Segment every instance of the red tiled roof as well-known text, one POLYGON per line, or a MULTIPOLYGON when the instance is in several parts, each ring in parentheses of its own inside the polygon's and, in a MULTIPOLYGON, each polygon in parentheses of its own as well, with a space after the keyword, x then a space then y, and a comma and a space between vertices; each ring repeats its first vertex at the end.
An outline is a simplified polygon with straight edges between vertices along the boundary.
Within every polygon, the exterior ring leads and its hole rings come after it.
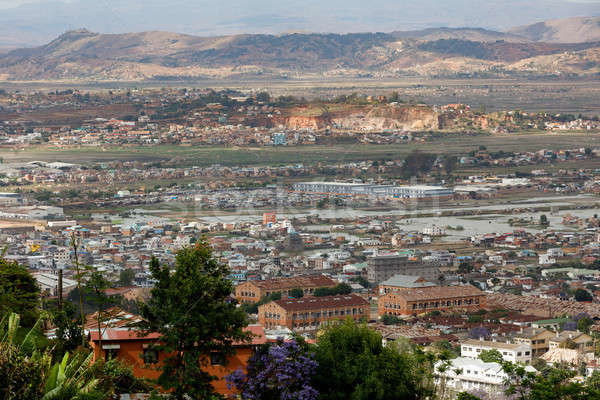
MULTIPOLYGON (((112 328, 127 328, 133 324, 141 321, 142 320, 140 316, 130 313, 118 307, 112 307, 103 311, 101 323, 103 329, 107 327, 112 328)), ((97 330, 98 322, 97 320, 98 316, 98 312, 94 312, 86 317, 85 329, 89 331, 97 330)))
POLYGON ((470 285, 464 286, 438 286, 422 288, 408 289, 400 293, 388 294, 382 297, 388 296, 397 297, 403 297, 407 301, 418 301, 434 299, 442 299, 457 298, 469 296, 476 296, 485 295, 482 291, 470 285))
POLYGON ((359 296, 354 294, 349 294, 347 295, 340 295, 317 297, 311 297, 295 299, 285 299, 273 301, 287 311, 314 310, 328 308, 354 306, 366 306, 370 304, 366 300, 359 296))
POLYGON ((336 285, 336 282, 332 279, 323 275, 316 276, 302 276, 286 278, 279 278, 261 281, 247 281, 262 289, 269 290, 279 290, 309 287, 332 287, 336 285))
POLYGON ((256 324, 254 325, 250 325, 243 330, 246 332, 250 332, 252 335, 252 342, 234 342, 234 346, 246 345, 250 344, 251 345, 260 345, 265 344, 267 341, 263 325, 256 324))
MULTIPOLYGON (((142 340, 152 340, 160 338, 160 333, 151 333, 141 336, 138 333, 138 331, 126 329, 117 329, 109 328, 102 331, 102 341, 119 341, 142 340)), ((93 330, 89 332, 91 341, 99 341, 99 336, 97 330, 93 330)))
MULTIPOLYGON (((139 331, 120 328, 119 329, 109 328, 102 331, 102 341, 124 341, 147 340, 160 340, 161 334, 157 332, 153 332, 145 335, 138 335, 139 331)), ((250 325, 243 330, 252 334, 252 338, 251 342, 234 342, 233 346, 254 345, 261 345, 267 342, 263 326, 259 325, 250 325)), ((98 330, 90 330, 90 340, 95 342, 99 341, 98 330)))

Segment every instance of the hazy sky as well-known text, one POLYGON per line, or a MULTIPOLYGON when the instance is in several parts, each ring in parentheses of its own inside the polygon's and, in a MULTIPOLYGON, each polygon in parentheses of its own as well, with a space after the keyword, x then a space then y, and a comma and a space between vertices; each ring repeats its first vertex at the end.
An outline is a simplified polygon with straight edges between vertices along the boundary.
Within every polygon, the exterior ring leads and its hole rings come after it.
MULTIPOLYGON (((37 3, 39 4, 56 2, 53 0, 0 0, 0 8, 14 8, 26 3, 37 3)), ((257 6, 265 5, 270 6, 274 6, 280 1, 273 0, 261 1, 257 2, 252 0, 241 2, 246 3, 248 12, 253 11, 257 6)), ((559 0, 559 2, 567 3, 594 4, 600 4, 600 0, 559 0)), ((106 3, 122 3, 128 0, 105 0, 106 3)), ((451 0, 436 0, 436 2, 440 4, 449 3, 455 3, 451 0)), ((59 0, 64 3, 77 3, 77 0, 59 0)), ((399 1, 393 0, 389 0, 388 3, 396 3, 399 1)), ((553 3, 554 1, 549 0, 548 3, 553 3)), ((525 0, 522 3, 526 3, 529 1, 525 0)), ((486 0, 482 0, 483 4, 486 0)))
POLYGON ((0 0, 0 46, 41 44, 70 29, 87 28, 95 32, 116 33, 155 30, 161 30, 200 35, 218 35, 242 33, 279 33, 293 31, 332 32, 349 32, 410 30, 444 26, 453 27, 479 27, 500 30, 550 19, 578 16, 591 16, 600 15, 600 0, 367 0, 141 0, 0 0))

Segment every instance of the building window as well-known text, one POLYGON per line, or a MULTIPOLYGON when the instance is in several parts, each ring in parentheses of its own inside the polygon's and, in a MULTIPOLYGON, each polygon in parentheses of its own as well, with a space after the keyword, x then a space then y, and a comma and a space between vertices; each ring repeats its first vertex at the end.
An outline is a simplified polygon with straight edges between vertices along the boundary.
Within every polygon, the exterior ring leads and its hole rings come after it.
POLYGON ((225 357, 224 353, 220 352, 211 352, 210 357, 211 365, 224 365, 225 363, 225 357))
POLYGON ((158 350, 154 349, 144 349, 143 351, 142 358, 144 363, 147 364, 154 364, 158 363, 158 350))
POLYGON ((117 357, 118 351, 118 349, 105 349, 105 359, 106 361, 111 360, 117 357))

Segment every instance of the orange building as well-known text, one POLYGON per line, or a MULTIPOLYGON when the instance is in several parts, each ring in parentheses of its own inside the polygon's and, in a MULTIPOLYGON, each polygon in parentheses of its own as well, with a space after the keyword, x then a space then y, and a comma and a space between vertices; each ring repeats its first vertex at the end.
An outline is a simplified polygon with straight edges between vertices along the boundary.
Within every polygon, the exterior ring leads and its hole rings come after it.
POLYGON ((279 291, 283 296, 288 296, 290 290, 298 288, 303 290, 305 296, 311 295, 315 289, 322 288, 331 288, 336 286, 336 281, 324 275, 316 275, 314 276, 302 276, 286 278, 279 278, 261 281, 246 281, 237 286, 235 290, 235 297, 240 302, 248 302, 250 303, 257 302, 263 297, 279 291))
POLYGON ((267 225, 269 223, 276 223, 277 221, 276 214, 274 213, 263 213, 263 225, 267 225))
POLYGON ((379 297, 378 304, 378 313, 380 317, 386 314, 402 316, 421 314, 433 311, 449 311, 462 310, 475 311, 485 307, 486 301, 486 295, 480 290, 470 285, 466 286, 437 286, 408 289, 388 293, 379 297))
POLYGON ((359 320, 363 318, 369 319, 369 303, 363 298, 354 294, 340 295, 317 297, 313 297, 294 299, 283 299, 275 301, 259 306, 259 310, 258 315, 260 324, 267 328, 286 327, 293 330, 315 330, 327 322, 351 317, 355 320, 359 320))
MULTIPOLYGON (((151 349, 152 345, 157 343, 160 339, 160 334, 152 333, 140 337, 137 332, 124 328, 107 328, 102 335, 102 349, 100 351, 98 331, 90 331, 89 337, 91 346, 94 353, 94 361, 102 356, 106 359, 118 358, 131 366, 134 374, 137 378, 156 379, 161 374, 160 365, 167 358, 167 354, 151 349)), ((253 334, 252 342, 234 343, 235 352, 224 359, 217 354, 212 355, 205 368, 212 375, 218 378, 212 382, 216 391, 223 395, 233 394, 226 385, 225 377, 239 368, 245 369, 249 358, 253 353, 256 347, 266 343, 266 339, 263 326, 258 325, 250 325, 245 329, 253 334)))

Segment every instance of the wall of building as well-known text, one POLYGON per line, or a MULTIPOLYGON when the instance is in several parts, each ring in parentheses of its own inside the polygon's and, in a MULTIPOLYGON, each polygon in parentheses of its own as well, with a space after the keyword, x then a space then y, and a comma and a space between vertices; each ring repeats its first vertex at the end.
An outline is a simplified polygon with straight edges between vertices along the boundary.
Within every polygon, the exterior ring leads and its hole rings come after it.
POLYGON ((484 307, 486 303, 485 295, 447 298, 441 297, 432 297, 424 300, 414 301, 407 301, 402 293, 392 293, 378 297, 378 313, 381 317, 386 314, 403 316, 426 313, 434 311, 439 311, 443 312, 459 310, 476 311, 484 307))

